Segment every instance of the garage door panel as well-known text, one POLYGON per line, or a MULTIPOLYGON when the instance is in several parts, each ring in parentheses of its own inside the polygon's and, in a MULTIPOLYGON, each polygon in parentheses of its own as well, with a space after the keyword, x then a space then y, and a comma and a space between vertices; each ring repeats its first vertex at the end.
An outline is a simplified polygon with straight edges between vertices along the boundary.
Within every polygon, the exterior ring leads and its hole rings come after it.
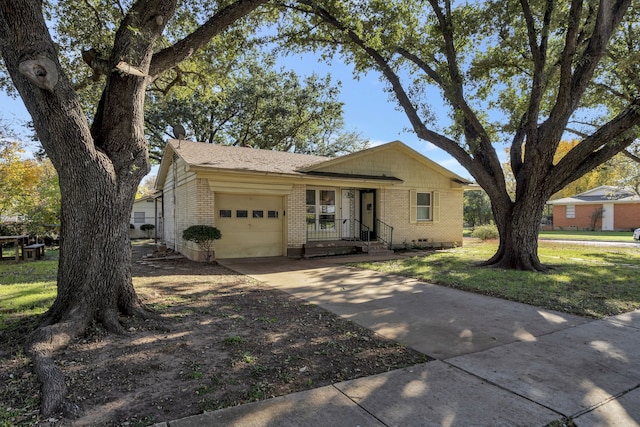
POLYGON ((222 238, 216 242, 216 258, 227 258, 255 257, 270 256, 281 256, 283 252, 283 196, 236 195, 220 194, 216 196, 216 225, 222 233, 222 238), (231 216, 227 217, 219 215, 223 209, 227 215, 231 210, 231 216), (239 213, 246 213, 246 217, 239 217, 239 213))

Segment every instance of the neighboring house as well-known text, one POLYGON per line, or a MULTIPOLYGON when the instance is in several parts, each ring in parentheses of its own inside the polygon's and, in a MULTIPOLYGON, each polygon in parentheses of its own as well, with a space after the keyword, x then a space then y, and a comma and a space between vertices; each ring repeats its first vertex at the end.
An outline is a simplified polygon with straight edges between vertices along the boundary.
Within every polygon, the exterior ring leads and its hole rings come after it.
POLYGON ((130 222, 134 226, 130 230, 130 238, 147 238, 148 236, 147 232, 140 230, 140 227, 145 224, 154 224, 154 229, 151 233, 151 237, 154 238, 162 239, 162 214, 161 209, 162 207, 161 200, 157 200, 161 194, 156 194, 142 197, 134 201, 130 222))
POLYGON ((212 225, 221 230, 222 238, 215 243, 215 258, 279 256, 301 257, 310 255, 312 248, 340 246, 341 242, 358 242, 365 252, 369 242, 381 241, 394 247, 439 246, 461 245, 463 228, 463 189, 470 183, 403 144, 397 141, 340 157, 333 158, 222 145, 170 140, 166 146, 155 187, 163 192, 164 238, 166 245, 192 259, 202 260, 206 257, 194 243, 182 240, 182 231, 192 225, 212 225))
POLYGON ((613 186, 601 186, 573 196, 546 202, 553 207, 553 228, 557 230, 564 230, 579 229, 586 230, 590 229, 607 231, 608 230, 632 230, 640 226, 640 197, 633 193, 613 186))

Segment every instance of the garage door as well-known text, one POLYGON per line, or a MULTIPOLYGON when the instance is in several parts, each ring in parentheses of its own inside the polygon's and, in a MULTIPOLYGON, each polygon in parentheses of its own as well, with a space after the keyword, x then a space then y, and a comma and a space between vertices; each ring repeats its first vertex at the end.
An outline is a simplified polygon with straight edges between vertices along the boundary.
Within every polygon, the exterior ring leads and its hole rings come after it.
POLYGON ((216 209, 216 225, 222 233, 222 238, 215 243, 215 254, 217 258, 237 258, 275 256, 283 256, 283 196, 237 195, 217 194, 215 203, 216 209))

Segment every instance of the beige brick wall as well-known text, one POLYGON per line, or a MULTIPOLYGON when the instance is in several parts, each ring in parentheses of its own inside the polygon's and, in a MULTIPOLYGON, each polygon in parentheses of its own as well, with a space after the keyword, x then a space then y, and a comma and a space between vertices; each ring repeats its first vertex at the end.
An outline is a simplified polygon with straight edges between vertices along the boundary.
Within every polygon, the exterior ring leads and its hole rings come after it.
MULTIPOLYGON (((207 203, 212 197, 202 191, 210 192, 205 180, 195 178, 195 174, 186 170, 185 165, 182 159, 178 159, 175 165, 171 165, 164 186, 165 231, 165 241, 167 246, 193 259, 201 259, 200 250, 196 244, 184 241, 181 236, 184 229, 192 225, 204 224, 205 217, 200 211, 200 207, 207 203)), ((215 212, 211 209, 211 215, 215 212)))
POLYGON ((287 238, 287 248, 301 248, 306 241, 306 186, 297 184, 292 186, 293 187, 291 192, 287 198, 287 212, 286 210, 288 231, 287 238))
POLYGON ((379 192, 380 196, 380 219, 386 223, 394 227, 393 236, 394 247, 429 247, 434 245, 438 246, 442 244, 449 245, 461 245, 463 228, 463 190, 449 191, 438 190, 440 194, 440 221, 431 221, 410 223, 410 191, 406 189, 384 189, 379 192))
MULTIPOLYGON (((184 198, 182 203, 189 208, 181 210, 180 220, 178 230, 182 231, 192 225, 208 225, 215 226, 215 192, 211 191, 207 178, 188 179, 181 187, 181 194, 184 198)), ((179 252, 191 259, 201 261, 206 261, 206 252, 200 249, 198 245, 192 242, 182 240, 181 236, 178 236, 179 244, 179 252)))

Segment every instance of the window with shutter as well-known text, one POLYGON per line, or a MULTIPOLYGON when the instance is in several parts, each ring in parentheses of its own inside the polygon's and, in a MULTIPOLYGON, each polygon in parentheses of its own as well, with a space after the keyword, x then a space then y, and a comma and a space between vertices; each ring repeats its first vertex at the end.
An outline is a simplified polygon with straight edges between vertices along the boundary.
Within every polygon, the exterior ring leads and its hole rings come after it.
POLYGON ((410 222, 413 223, 430 221, 435 222, 439 221, 440 211, 439 213, 440 198, 438 192, 429 192, 413 190, 410 190, 410 222))

